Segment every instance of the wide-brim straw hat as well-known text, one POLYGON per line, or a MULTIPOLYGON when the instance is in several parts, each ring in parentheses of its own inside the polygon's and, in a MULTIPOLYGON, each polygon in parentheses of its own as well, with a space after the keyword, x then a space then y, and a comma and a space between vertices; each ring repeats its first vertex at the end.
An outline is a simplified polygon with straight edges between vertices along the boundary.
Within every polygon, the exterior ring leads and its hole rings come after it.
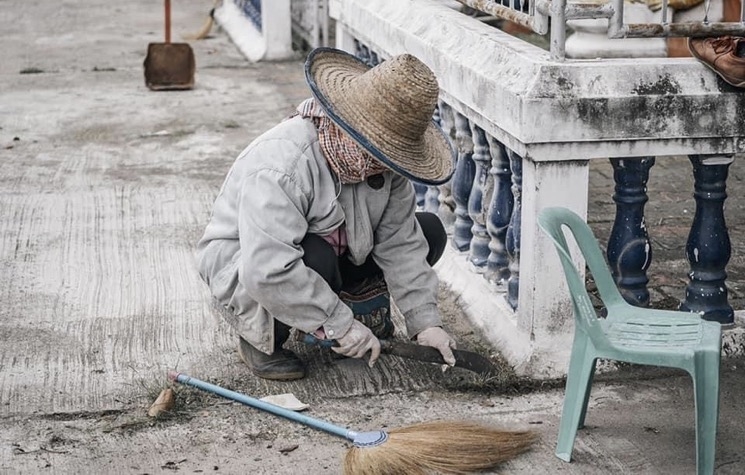
POLYGON ((407 54, 396 56, 372 68, 348 53, 332 48, 317 48, 310 53, 305 65, 306 79, 313 94, 331 120, 376 159, 392 170, 412 180, 429 185, 439 185, 449 180, 455 169, 455 151, 449 139, 433 120, 439 89, 434 73, 423 63, 414 56, 407 54))

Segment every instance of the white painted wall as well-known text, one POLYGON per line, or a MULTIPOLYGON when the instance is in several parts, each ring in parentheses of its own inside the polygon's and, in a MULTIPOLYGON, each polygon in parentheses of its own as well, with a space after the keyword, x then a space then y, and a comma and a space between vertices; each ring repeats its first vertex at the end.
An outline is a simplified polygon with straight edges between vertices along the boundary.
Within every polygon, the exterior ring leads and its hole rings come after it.
POLYGON ((226 31, 235 45, 249 61, 256 62, 264 60, 279 60, 291 58, 294 54, 292 48, 291 25, 290 0, 274 0, 262 2, 262 31, 258 30, 251 20, 245 17, 243 13, 232 0, 225 0, 220 7, 216 8, 214 18, 226 31))

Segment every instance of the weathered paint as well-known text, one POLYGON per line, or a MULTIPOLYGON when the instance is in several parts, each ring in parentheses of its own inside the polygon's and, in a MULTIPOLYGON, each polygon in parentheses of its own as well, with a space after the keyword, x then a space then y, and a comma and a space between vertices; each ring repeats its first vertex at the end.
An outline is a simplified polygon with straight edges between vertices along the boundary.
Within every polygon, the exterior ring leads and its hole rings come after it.
POLYGON ((543 160, 564 160, 647 155, 661 156, 683 153, 717 154, 742 152, 745 131, 745 97, 697 61, 689 58, 659 58, 552 61, 547 52, 440 4, 418 0, 399 2, 349 0, 340 5, 340 20, 346 28, 375 49, 390 54, 409 52, 419 57, 435 71, 446 101, 495 138, 523 156, 543 160), (686 112, 692 110, 700 111, 713 119, 707 121, 686 112))

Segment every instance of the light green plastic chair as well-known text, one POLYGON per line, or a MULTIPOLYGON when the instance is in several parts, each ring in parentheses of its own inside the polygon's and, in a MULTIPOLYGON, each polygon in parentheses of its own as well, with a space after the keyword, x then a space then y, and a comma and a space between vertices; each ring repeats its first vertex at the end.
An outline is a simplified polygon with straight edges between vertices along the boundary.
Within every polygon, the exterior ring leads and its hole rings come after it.
POLYGON ((721 327, 719 323, 702 320, 697 314, 641 308, 630 305, 622 297, 615 284, 597 241, 588 225, 575 213, 565 208, 546 208, 541 211, 538 221, 540 228, 547 233, 556 246, 567 280, 573 304, 575 320, 575 333, 570 359, 556 454, 562 460, 569 462, 578 428, 583 427, 597 359, 621 361, 630 363, 678 368, 686 370, 693 378, 696 419, 697 474, 712 474, 714 469, 716 435, 719 407, 719 375, 721 344, 721 327), (602 300, 607 309, 607 318, 598 318, 585 287, 585 283, 573 262, 562 227, 568 228, 580 249, 594 278, 602 300))

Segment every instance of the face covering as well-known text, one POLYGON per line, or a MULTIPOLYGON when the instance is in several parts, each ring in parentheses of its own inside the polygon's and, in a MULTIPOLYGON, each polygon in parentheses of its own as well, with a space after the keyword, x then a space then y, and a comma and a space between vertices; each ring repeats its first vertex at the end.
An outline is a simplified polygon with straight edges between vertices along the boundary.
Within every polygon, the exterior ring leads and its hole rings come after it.
POLYGON ((330 120, 315 99, 310 98, 298 106, 296 115, 313 120, 318 131, 320 147, 331 169, 338 177, 341 183, 348 184, 358 183, 364 181, 370 176, 377 175, 389 169, 375 159, 330 120))

